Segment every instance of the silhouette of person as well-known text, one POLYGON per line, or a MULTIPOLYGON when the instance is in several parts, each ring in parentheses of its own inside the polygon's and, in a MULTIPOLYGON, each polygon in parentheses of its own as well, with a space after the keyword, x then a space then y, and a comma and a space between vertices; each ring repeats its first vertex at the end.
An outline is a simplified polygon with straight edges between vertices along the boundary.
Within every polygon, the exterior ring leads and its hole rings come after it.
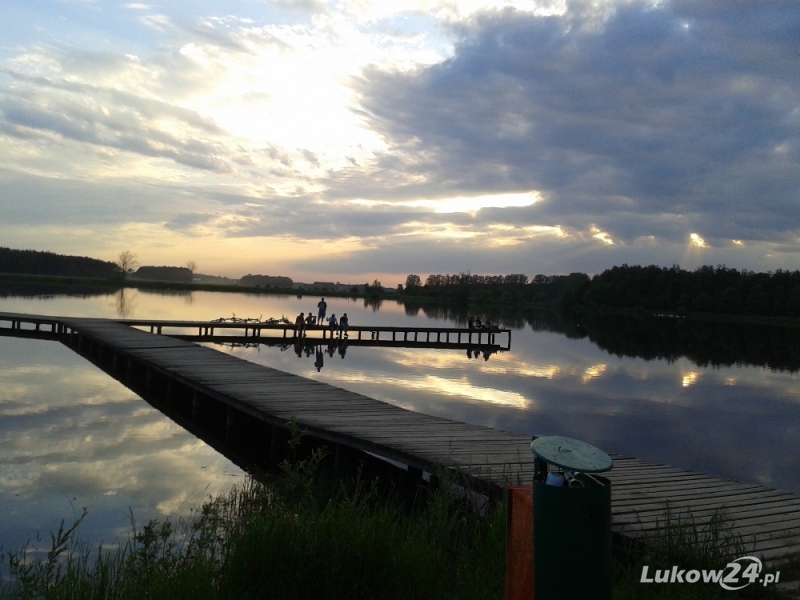
POLYGON ((325 301, 324 296, 317 305, 318 309, 317 323, 323 324, 325 319, 326 314, 327 304, 325 301))
POLYGON ((338 353, 343 360, 345 357, 346 352, 348 344, 346 340, 339 345, 338 353))

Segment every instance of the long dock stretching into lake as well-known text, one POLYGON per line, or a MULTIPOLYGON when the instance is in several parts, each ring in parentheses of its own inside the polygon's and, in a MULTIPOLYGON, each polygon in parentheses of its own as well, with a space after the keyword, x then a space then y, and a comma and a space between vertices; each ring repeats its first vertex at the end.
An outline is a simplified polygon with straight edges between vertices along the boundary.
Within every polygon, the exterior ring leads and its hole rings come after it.
MULTIPOLYGON (((310 438, 328 446, 337 458, 357 451, 371 453, 407 465, 410 473, 422 478, 423 472, 435 473, 443 468, 457 472, 488 492, 501 492, 506 484, 530 485, 533 475, 533 458, 528 448, 532 437, 417 413, 346 390, 236 358, 190 342, 140 330, 111 320, 0 313, 0 335, 57 339, 130 384, 141 381, 149 389, 162 389, 166 403, 184 406, 193 421, 215 422, 233 436, 239 427, 262 427, 265 454, 278 461, 285 446, 289 421, 293 419, 307 431, 310 438)), ((614 467, 607 475, 612 483, 612 529, 618 534, 638 539, 654 529, 668 507, 674 517, 690 511, 696 523, 701 523, 722 508, 746 544, 747 553, 776 561, 800 551, 800 540, 790 535, 800 530, 800 496, 754 484, 738 482, 613 454, 614 467)), ((157 329, 157 321, 135 323, 157 329)))
MULTIPOLYGON (((456 347, 481 346, 495 346, 500 350, 510 350, 511 330, 497 327, 465 328, 426 327, 360 326, 351 324, 347 329, 348 341, 359 341, 440 344, 444 347, 451 344, 456 347), (505 345, 497 344, 498 338, 505 338, 505 345)), ((256 341, 262 338, 279 339, 290 341, 297 337, 297 332, 294 324, 287 322, 270 322, 251 319, 204 321, 178 321, 121 319, 115 322, 139 328, 149 328, 150 333, 163 334, 165 329, 173 331, 175 335, 198 341, 210 341, 222 337, 228 340, 233 332, 238 331, 240 336, 252 341, 256 341), (197 330, 197 335, 186 335, 187 330, 197 330), (269 336, 270 332, 276 332, 275 336, 269 336)), ((325 341, 333 339, 342 339, 344 332, 321 325, 304 326, 303 337, 325 341)))

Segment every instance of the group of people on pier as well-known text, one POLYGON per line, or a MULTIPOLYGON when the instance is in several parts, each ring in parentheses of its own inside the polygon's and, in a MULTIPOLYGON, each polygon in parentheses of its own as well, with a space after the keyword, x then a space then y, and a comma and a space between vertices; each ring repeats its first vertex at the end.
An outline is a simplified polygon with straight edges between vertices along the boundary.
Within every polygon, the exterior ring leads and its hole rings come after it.
POLYGON ((341 318, 337 320, 336 315, 332 313, 330 317, 326 318, 327 304, 323 296, 317 305, 318 309, 316 318, 311 311, 306 316, 303 311, 296 317, 295 324, 296 336, 301 337, 305 336, 306 329, 310 326, 323 326, 327 322, 331 334, 338 331, 339 337, 348 338, 349 320, 345 312, 341 318))

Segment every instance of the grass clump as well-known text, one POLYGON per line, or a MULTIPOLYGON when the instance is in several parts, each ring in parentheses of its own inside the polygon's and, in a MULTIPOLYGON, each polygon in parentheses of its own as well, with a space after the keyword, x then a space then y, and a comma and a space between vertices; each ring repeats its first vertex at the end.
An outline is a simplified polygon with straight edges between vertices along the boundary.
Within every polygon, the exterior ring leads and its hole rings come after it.
MULTIPOLYGON (((648 568, 648 578, 652 580, 656 571, 672 570, 676 566, 685 573, 690 570, 721 571, 728 576, 732 571, 728 564, 741 557, 755 555, 748 543, 736 530, 734 521, 728 518, 723 510, 716 510, 707 521, 697 522, 690 512, 676 515, 668 506, 661 518, 657 519, 654 527, 641 543, 624 553, 618 553, 615 568, 614 600, 633 600, 643 598, 665 600, 693 600, 741 598, 753 598, 776 599, 792 597, 775 586, 765 586, 756 581, 739 590, 729 590, 714 582, 697 582, 645 583, 641 582, 644 566, 648 568)), ((791 564, 776 564, 764 563, 761 575, 781 570, 781 581, 787 581, 791 564)))

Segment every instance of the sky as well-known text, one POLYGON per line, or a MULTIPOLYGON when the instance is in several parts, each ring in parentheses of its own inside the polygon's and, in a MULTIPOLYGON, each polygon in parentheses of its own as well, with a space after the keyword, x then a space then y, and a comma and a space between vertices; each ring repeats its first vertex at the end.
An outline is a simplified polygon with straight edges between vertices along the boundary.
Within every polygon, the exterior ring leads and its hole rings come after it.
POLYGON ((193 259, 200 272, 237 277, 250 273, 290 276, 296 281, 380 282, 393 287, 411 273, 545 274, 596 273, 622 263, 693 268, 707 264, 759 271, 800 268, 800 3, 792 1, 486 0, 229 0, 148 3, 96 0, 4 1, 0 32, 0 245, 115 260, 123 249, 135 252, 141 265, 182 265, 193 259))

